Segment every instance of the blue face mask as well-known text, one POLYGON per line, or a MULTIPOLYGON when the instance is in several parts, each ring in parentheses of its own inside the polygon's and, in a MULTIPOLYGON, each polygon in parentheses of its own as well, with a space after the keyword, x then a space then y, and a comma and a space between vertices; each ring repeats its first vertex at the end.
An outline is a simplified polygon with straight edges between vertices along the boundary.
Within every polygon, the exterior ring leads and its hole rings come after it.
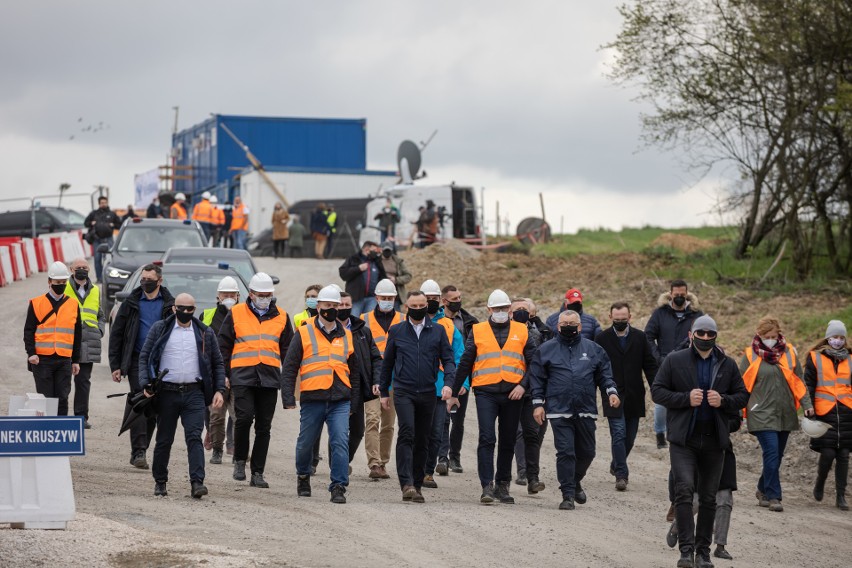
POLYGON ((307 298, 305 302, 307 308, 312 309, 316 309, 317 307, 317 303, 318 301, 316 297, 310 297, 312 298, 307 298))

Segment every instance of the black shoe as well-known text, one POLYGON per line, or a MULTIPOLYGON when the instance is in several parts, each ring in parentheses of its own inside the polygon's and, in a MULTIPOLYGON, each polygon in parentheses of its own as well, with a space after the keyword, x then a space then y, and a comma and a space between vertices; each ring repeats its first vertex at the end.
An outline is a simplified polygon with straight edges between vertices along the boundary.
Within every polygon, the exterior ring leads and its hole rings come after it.
POLYGON ((510 495, 509 490, 509 482, 499 482, 496 486, 494 494, 501 504, 515 504, 514 498, 510 495))
POLYGON ((493 482, 483 487, 483 490, 480 499, 480 503, 485 504, 492 504, 495 500, 495 494, 493 482))
POLYGON ((447 461, 439 461, 436 467, 435 472, 440 476, 447 476, 449 471, 449 466, 447 461))
POLYGON ((448 465, 450 471, 454 473, 463 473, 463 469, 459 458, 449 458, 448 465))
POLYGON ((619 478, 616 482, 615 487, 617 491, 626 491, 628 483, 628 480, 624 478, 619 478))
POLYGON ((202 482, 198 481, 191 481, 191 496, 196 499, 199 499, 203 496, 208 494, 208 490, 206 486, 202 482))
POLYGON ((297 483, 297 493, 299 497, 310 497, 311 493, 310 476, 304 475, 299 475, 297 483))
POLYGON ((261 488, 269 488, 269 484, 264 480, 262 472, 254 472, 251 477, 250 486, 261 488))
POLYGON ((209 461, 210 464, 222 464, 223 453, 221 449, 214 449, 211 457, 209 461))
POLYGON ((678 533, 676 523, 673 521, 666 535, 666 543, 670 548, 674 548, 678 542, 678 533))
POLYGON ((692 551, 688 551, 684 552, 681 552, 681 556, 677 563, 677 568, 694 568, 694 556, 692 551))
POLYGON ((849 507, 845 497, 845 493, 838 493, 836 500, 836 507, 843 511, 848 511, 849 507))
POLYGON ((659 449, 663 449, 667 447, 667 443, 666 441, 665 434, 663 433, 657 433, 656 436, 657 448, 659 449))
POLYGON ((577 504, 585 504, 587 501, 587 496, 584 490, 578 486, 577 487, 575 493, 575 500, 577 504))
POLYGON ((246 480, 245 468, 246 462, 245 460, 238 460, 234 461, 234 465, 233 478, 236 480, 242 481, 246 480))
POLYGON ((824 487, 825 481, 823 478, 822 482, 818 479, 814 487, 813 491, 813 495, 816 501, 821 502, 824 497, 824 487))
POLYGON ((515 478, 515 483, 519 485, 523 486, 527 485, 527 479, 526 470, 521 469, 523 470, 518 470, 516 480, 515 478))
POLYGON ((155 486, 154 493, 155 496, 167 496, 168 494, 166 486, 166 482, 155 482, 155 486))
POLYGON ((341 485, 335 485, 331 490, 331 494, 330 501, 333 503, 342 504, 346 503, 345 491, 346 491, 345 487, 341 485))
POLYGON ((541 491, 545 490, 545 484, 539 480, 538 476, 533 476, 528 480, 527 487, 528 494, 536 494, 541 491))
POLYGON ((724 545, 717 545, 713 555, 718 558, 729 560, 733 560, 732 556, 726 549, 724 545))
POLYGON ((86 429, 87 430, 92 428, 91 424, 87 421, 89 420, 85 420, 84 423, 84 429, 86 429))
POLYGON ((564 497, 558 508, 561 510, 574 510, 575 508, 574 500, 568 497, 564 497))
POLYGON ((311 476, 316 475, 317 467, 316 465, 312 465, 312 467, 311 476))
POLYGON ((709 550, 696 553, 694 563, 696 568, 713 568, 714 566, 710 558, 709 550))
POLYGON ((141 469, 149 469, 149 466, 146 460, 146 454, 144 450, 138 450, 132 455, 130 463, 135 467, 141 469))

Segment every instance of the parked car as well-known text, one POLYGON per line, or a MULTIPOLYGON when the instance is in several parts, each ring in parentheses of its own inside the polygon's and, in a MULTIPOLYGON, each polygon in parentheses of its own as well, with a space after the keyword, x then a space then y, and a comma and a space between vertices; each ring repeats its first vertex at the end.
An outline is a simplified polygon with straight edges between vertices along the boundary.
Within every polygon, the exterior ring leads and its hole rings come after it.
MULTIPOLYGON (((59 207, 44 206, 35 208, 35 222, 36 236, 47 233, 62 232, 73 230, 84 229, 84 223, 85 217, 76 211, 59 207)), ((33 237, 32 231, 33 209, 9 211, 0 213, 0 237, 33 237)))
MULTIPOLYGON (((185 247, 179 248, 175 247, 166 251, 162 258, 163 264, 176 263, 203 264, 213 266, 223 263, 227 263, 232 268, 241 275, 244 281, 249 282, 258 271, 250 254, 246 251, 238 249, 230 249, 206 247, 185 247)), ((278 284, 280 280, 277 276, 271 276, 274 284, 278 284)))
MULTIPOLYGON (((240 293, 240 301, 244 301, 248 296, 248 288, 246 282, 236 270, 224 262, 216 265, 176 263, 162 264, 163 278, 163 283, 174 296, 185 292, 191 294, 195 300, 196 310, 194 315, 200 319, 203 310, 216 306, 217 288, 222 278, 229 275, 236 279, 240 293)), ((121 304, 140 283, 141 275, 143 266, 139 266, 125 282, 124 288, 115 294, 115 302, 109 313, 109 320, 111 324, 121 304)))
POLYGON ((137 268, 160 258, 171 247, 189 246, 194 247, 204 247, 207 241, 201 228, 197 222, 189 220, 182 220, 137 218, 125 220, 119 232, 112 248, 104 244, 99 247, 98 252, 106 253, 103 262, 103 279, 101 303, 105 312, 110 312, 116 293, 122 290, 130 277, 137 268))

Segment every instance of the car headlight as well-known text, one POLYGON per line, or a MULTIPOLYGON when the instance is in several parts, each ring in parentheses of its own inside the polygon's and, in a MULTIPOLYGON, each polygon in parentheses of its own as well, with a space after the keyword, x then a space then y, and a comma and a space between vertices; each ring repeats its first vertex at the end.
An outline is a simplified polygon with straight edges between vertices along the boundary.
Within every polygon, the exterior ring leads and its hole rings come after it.
POLYGON ((254 242, 250 242, 247 247, 248 250, 254 250, 258 248, 259 244, 257 241, 252 241, 254 242))
POLYGON ((108 277, 113 278, 123 279, 127 279, 131 275, 130 271, 123 270, 116 268, 110 268, 107 273, 108 277))

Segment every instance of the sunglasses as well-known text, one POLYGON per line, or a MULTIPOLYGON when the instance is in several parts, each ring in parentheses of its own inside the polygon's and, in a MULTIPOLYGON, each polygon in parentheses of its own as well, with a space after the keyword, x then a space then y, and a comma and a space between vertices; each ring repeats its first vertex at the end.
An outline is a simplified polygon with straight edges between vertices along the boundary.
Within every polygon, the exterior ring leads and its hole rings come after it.
POLYGON ((195 306, 179 306, 175 306, 176 311, 180 312, 189 313, 193 313, 195 310, 195 306))
POLYGON ((692 333, 695 336, 709 339, 713 339, 717 337, 717 331, 702 330, 698 330, 692 333))

